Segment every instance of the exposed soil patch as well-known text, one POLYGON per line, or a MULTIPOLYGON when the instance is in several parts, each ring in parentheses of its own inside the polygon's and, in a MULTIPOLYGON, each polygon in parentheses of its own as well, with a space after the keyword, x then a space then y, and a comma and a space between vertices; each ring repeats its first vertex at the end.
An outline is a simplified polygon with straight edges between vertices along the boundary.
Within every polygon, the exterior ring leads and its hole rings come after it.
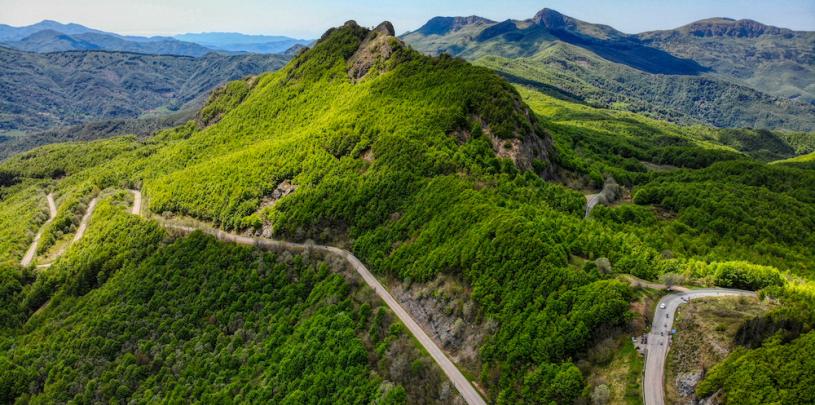
MULTIPOLYGON (((279 200, 292 193, 296 190, 298 186, 291 183, 290 180, 283 180, 275 189, 272 193, 262 198, 258 212, 260 212, 275 205, 279 200)), ((263 216, 264 220, 261 229, 252 232, 250 231, 251 236, 255 236, 267 238, 271 238, 274 230, 272 223, 267 220, 265 216, 263 216)))
POLYGON ((684 305, 677 311, 675 323, 676 333, 669 353, 665 373, 665 399, 667 404, 690 404, 698 401, 694 394, 695 387, 703 378, 708 369, 724 359, 734 349, 734 337, 739 327, 746 321, 764 313, 770 308, 769 304, 759 301, 755 298, 742 297, 724 298, 694 300, 684 305))

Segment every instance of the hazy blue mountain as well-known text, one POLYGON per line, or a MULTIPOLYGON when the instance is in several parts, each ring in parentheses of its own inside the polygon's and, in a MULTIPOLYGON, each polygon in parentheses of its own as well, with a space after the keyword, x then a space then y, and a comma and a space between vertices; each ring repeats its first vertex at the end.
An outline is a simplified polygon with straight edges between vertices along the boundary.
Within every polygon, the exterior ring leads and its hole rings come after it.
POLYGON ((285 36, 263 35, 249 35, 237 33, 191 33, 174 36, 158 36, 150 37, 121 35, 90 28, 77 24, 65 24, 49 20, 45 20, 39 23, 22 27, 15 27, 0 24, 0 42, 4 46, 31 52, 51 52, 75 50, 102 50, 132 52, 151 54, 168 54, 192 56, 202 56, 213 51, 228 53, 255 53, 270 54, 283 53, 295 46, 309 46, 314 40, 292 38, 285 36))
POLYGON ((44 30, 18 41, 5 42, 4 45, 15 49, 32 52, 52 52, 86 50, 100 50, 129 52, 162 55, 179 55, 199 57, 215 51, 200 45, 168 38, 145 39, 140 41, 129 40, 112 34, 92 32, 70 35, 51 30, 44 30))
POLYGON ((73 23, 65 24, 56 21, 48 20, 44 20, 40 22, 29 26, 15 27, 4 24, 0 24, 0 42, 17 41, 23 39, 41 31, 50 30, 70 35, 88 33, 104 33, 104 32, 73 23))
POLYGON ((286 51, 292 47, 298 45, 307 46, 313 43, 313 40, 299 39, 284 36, 262 35, 251 35, 236 33, 210 32, 206 33, 190 33, 177 35, 173 37, 178 40, 196 43, 209 48, 225 51, 236 52, 269 53, 281 53, 286 51))

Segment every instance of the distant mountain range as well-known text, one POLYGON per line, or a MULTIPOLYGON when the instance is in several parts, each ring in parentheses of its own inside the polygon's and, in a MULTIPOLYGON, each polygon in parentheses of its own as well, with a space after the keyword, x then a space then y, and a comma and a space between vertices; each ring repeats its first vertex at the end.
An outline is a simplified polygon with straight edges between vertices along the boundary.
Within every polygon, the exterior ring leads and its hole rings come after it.
POLYGON ((209 33, 192 33, 177 35, 172 38, 179 40, 199 44, 215 50, 234 52, 271 53, 282 53, 296 46, 310 46, 315 41, 306 39, 297 39, 284 36, 250 35, 235 33, 227 33, 211 32, 209 33))
POLYGON ((651 32, 633 35, 623 33, 609 26, 585 22, 545 8, 530 19, 497 22, 481 17, 435 17, 418 30, 404 34, 401 38, 418 50, 432 54, 447 53, 496 70, 511 81, 545 91, 556 96, 597 106, 625 109, 683 123, 705 123, 723 127, 782 128, 796 130, 815 130, 815 33, 795 31, 764 25, 751 20, 712 19, 700 21, 674 30, 651 32))
POLYGON ((198 57, 214 52, 212 49, 194 43, 181 41, 170 38, 160 38, 142 41, 129 40, 112 34, 90 32, 70 35, 51 30, 43 30, 18 41, 4 43, 3 45, 20 50, 40 53, 70 51, 115 51, 139 53, 157 55, 176 55, 198 57))
POLYGON ((211 53, 199 58, 167 55, 147 55, 121 52, 97 51, 38 53, 26 52, 0 47, 0 131, 37 131, 49 128, 105 120, 143 117, 147 115, 160 116, 197 107, 214 87, 228 81, 279 69, 291 58, 285 55, 222 55, 211 53))
POLYGON ((225 53, 259 53, 266 54, 283 53, 293 47, 306 46, 314 41, 280 36, 246 35, 235 33, 215 33, 183 34, 172 37, 150 37, 126 36, 102 31, 75 24, 64 24, 54 21, 46 20, 39 23, 23 27, 14 27, 0 24, 0 45, 20 50, 43 53, 49 52, 89 50, 119 51, 161 55, 176 55, 200 57, 212 52, 225 53))

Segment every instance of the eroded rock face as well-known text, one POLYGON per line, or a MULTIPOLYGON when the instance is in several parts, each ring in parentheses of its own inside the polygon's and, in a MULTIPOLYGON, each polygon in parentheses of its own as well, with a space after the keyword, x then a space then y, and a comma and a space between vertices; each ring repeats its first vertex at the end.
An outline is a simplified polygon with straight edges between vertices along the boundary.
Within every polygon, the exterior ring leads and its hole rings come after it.
MULTIPOLYGON (((272 192, 272 193, 262 198, 258 211, 261 212, 266 208, 274 206, 280 199, 296 191, 297 185, 293 184, 288 180, 283 180, 272 192)), ((257 237, 272 238, 274 231, 272 223, 265 219, 260 230, 252 231, 248 231, 248 235, 257 237)))
POLYGON ((263 198, 261 202, 261 208, 269 207, 273 205, 280 199, 290 194, 296 190, 297 186, 293 184, 288 180, 284 180, 279 184, 271 194, 263 198))
POLYGON ((387 60, 392 56, 397 49, 403 46, 400 40, 396 38, 394 28, 391 23, 386 21, 382 23, 369 33, 360 45, 357 51, 348 61, 349 67, 348 73, 350 78, 355 82, 359 81, 369 73, 374 66, 387 60))
POLYGON ((391 286, 391 291, 396 299, 429 334, 431 338, 447 352, 455 362, 469 369, 476 370, 480 369, 480 361, 478 357, 478 351, 486 335, 494 333, 497 326, 493 321, 483 319, 476 305, 458 282, 444 277, 440 277, 427 284, 415 283, 408 287, 400 284, 391 286))
MULTIPOLYGON (((530 170, 545 177, 551 177, 553 173, 552 160, 551 152, 554 148, 550 137, 543 132, 539 133, 535 131, 524 133, 516 133, 514 138, 508 139, 503 139, 494 135, 490 129, 488 124, 482 122, 482 130, 488 137, 491 142, 497 157, 504 158, 512 160, 517 168, 522 171, 530 170)), ((529 110, 525 108, 524 112, 527 118, 532 123, 531 128, 539 128, 534 123, 529 110)))
POLYGON ((536 134, 532 133, 526 135, 522 138, 502 139, 492 136, 490 138, 497 157, 511 159, 519 170, 523 171, 528 170, 537 170, 534 163, 537 160, 541 162, 550 162, 547 144, 545 140, 536 134))
POLYGON ((693 397, 695 392, 695 388, 701 380, 703 376, 702 370, 695 370, 697 371, 683 373, 679 374, 676 378, 676 386, 678 391, 681 396, 686 397, 693 397))

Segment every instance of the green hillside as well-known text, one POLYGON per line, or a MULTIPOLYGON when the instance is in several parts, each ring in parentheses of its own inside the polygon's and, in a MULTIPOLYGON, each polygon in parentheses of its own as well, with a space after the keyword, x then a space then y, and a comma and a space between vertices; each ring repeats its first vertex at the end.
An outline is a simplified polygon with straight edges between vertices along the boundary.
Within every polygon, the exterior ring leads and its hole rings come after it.
MULTIPOLYGON (((158 225, 125 213, 120 198, 106 200, 96 213, 89 236, 54 267, 20 290, 20 283, 33 276, 30 272, 3 268, 3 310, 16 309, 25 315, 40 307, 17 333, 0 337, 0 398, 4 402, 134 402, 225 401, 298 404, 307 398, 319 398, 327 403, 441 403, 441 376, 435 365, 422 355, 406 333, 372 295, 313 257, 277 255, 224 244, 201 234, 171 240, 158 225)), ((13 328, 20 317, 3 317, 3 328, 13 328)))
POLYGON ((653 117, 686 124, 703 123, 720 127, 739 128, 743 127, 808 131, 815 130, 815 109, 808 95, 813 84, 810 53, 813 36, 809 33, 787 31, 771 34, 777 28, 765 26, 766 36, 746 38, 724 35, 702 38, 675 30, 637 35, 624 34, 608 26, 584 22, 545 8, 531 19, 494 22, 480 18, 465 19, 448 31, 424 28, 436 23, 432 20, 424 27, 401 37, 416 49, 429 54, 447 53, 499 71, 511 82, 534 86, 552 95, 596 106, 646 113, 653 117))
MULTIPOLYGON (((334 29, 280 71, 231 83, 214 93, 196 120, 146 139, 131 137, 51 145, 13 156, 0 164, 0 258, 6 266, 1 297, 13 311, 0 343, 0 377, 6 399, 56 401, 196 398, 208 403, 227 398, 250 402, 371 402, 383 396, 394 402, 448 401, 443 385, 420 356, 407 349, 401 370, 386 362, 405 335, 398 326, 389 327, 356 288, 314 261, 282 261, 253 249, 225 246, 201 235, 171 239, 153 221, 122 214, 122 188, 141 188, 150 212, 170 220, 198 220, 235 232, 299 241, 310 240, 349 248, 382 279, 405 286, 446 278, 457 284, 467 299, 448 308, 461 319, 470 303, 487 336, 476 349, 479 366, 463 369, 495 403, 569 403, 589 395, 585 376, 575 363, 602 338, 628 331, 632 294, 628 285, 615 279, 618 272, 654 279, 665 273, 684 273, 696 282, 762 288, 794 276, 809 279, 814 275, 815 173, 800 168, 765 164, 763 160, 792 155, 790 143, 771 133, 676 126, 631 113, 596 109, 514 87, 491 70, 446 56, 430 58, 400 43, 387 23, 371 31, 351 22, 334 29), (95 212, 90 234, 46 271, 19 270, 18 261, 46 218, 45 192, 55 192, 61 217, 75 211, 70 195, 114 195, 95 212), (598 207, 584 220, 585 197, 574 189, 596 190, 611 175, 631 194, 618 207, 598 207), (297 187, 281 199, 275 192, 282 183, 297 187), (318 365, 301 374, 291 372, 306 364, 318 365), (122 321, 141 314, 134 326, 122 321)), ((68 224, 53 235, 70 235, 68 224)))
POLYGON ((703 76, 686 76, 654 75, 620 64, 612 63, 584 49, 568 44, 558 42, 530 57, 506 58, 482 51, 472 58, 473 63, 496 70, 512 82, 535 87, 546 93, 595 106, 643 113, 655 118, 686 124, 704 123, 721 127, 785 128, 795 130, 813 130, 812 119, 815 109, 810 105, 777 98, 738 84, 703 76))
POLYGON ((793 166, 797 166, 803 168, 815 168, 815 152, 804 155, 802 155, 787 159, 774 162, 773 163, 793 166))

